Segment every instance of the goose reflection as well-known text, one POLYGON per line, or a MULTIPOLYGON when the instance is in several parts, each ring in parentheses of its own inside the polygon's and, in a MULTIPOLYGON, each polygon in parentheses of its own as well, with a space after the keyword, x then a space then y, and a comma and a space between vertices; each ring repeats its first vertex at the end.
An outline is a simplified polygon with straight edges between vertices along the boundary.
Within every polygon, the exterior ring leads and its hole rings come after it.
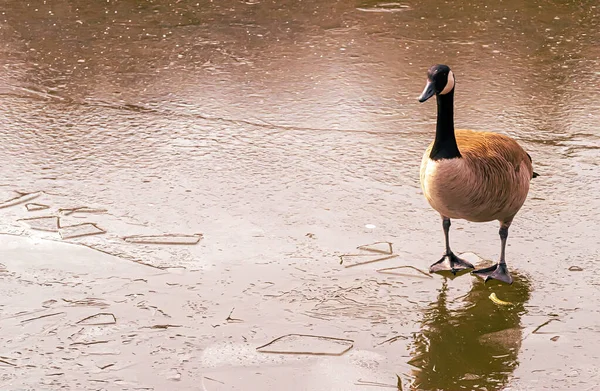
POLYGON ((531 288, 529 280, 524 276, 515 274, 515 284, 508 285, 491 282, 485 283, 475 280, 472 290, 465 296, 448 302, 448 288, 446 279, 435 302, 431 303, 425 312, 420 333, 415 334, 411 354, 413 358, 409 363, 419 369, 414 371, 414 390, 485 390, 489 391, 502 389, 509 377, 518 365, 518 355, 522 341, 521 317, 525 312, 524 306, 530 297, 531 288), (493 291, 500 299, 511 302, 511 306, 504 306, 493 303, 488 297, 493 291))

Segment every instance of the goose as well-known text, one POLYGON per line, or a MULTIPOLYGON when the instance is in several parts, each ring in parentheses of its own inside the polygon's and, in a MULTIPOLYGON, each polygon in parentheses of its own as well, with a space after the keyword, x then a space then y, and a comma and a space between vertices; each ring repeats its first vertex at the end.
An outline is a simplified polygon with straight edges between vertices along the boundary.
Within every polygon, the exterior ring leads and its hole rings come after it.
POLYGON ((453 117, 454 95, 456 81, 453 73, 447 65, 437 64, 430 67, 427 74, 427 83, 418 100, 422 103, 435 95, 437 100, 437 121, 435 139, 428 147, 423 156, 420 168, 420 177, 421 189, 430 206, 440 214, 445 238, 445 252, 442 258, 430 266, 430 272, 450 271, 454 274, 462 270, 475 269, 471 263, 456 256, 451 250, 449 242, 449 231, 452 219, 462 219, 472 222, 487 222, 497 220, 500 225, 501 252, 499 261, 493 266, 472 271, 472 273, 486 281, 493 279, 512 284, 513 280, 509 272, 505 257, 505 251, 509 228, 515 216, 526 200, 531 179, 539 175, 533 171, 532 158, 515 140, 507 136, 493 132, 466 130, 455 130, 453 117))

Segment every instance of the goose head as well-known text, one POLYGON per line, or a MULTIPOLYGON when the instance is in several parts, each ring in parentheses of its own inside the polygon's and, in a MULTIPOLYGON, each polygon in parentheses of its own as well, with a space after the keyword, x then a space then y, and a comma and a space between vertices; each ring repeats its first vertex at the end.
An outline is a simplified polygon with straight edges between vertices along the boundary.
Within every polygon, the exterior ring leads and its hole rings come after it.
POLYGON ((434 95, 444 95, 449 93, 454 90, 455 82, 453 73, 447 65, 437 64, 429 68, 427 75, 427 83, 422 93, 419 98, 419 102, 424 102, 434 95))

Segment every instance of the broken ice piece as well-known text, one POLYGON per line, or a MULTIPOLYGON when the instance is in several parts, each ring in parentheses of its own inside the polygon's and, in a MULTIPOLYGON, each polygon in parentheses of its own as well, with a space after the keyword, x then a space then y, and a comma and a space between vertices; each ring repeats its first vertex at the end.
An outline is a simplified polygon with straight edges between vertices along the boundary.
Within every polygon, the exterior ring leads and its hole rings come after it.
POLYGON ((23 222, 28 225, 31 229, 43 231, 54 232, 58 232, 59 228, 59 218, 55 216, 45 216, 43 217, 29 218, 17 220, 23 222))
POLYGON ((375 270, 379 273, 401 276, 413 277, 430 278, 434 278, 432 275, 418 268, 408 265, 392 267, 375 270), (404 273, 394 272, 391 270, 397 270, 399 269, 411 269, 420 274, 410 273, 404 273))
POLYGON ((392 244, 393 243, 385 241, 387 242, 378 242, 370 244, 359 246, 358 249, 373 252, 384 254, 392 254, 393 252, 392 248, 392 244))
MULTIPOLYGON (((356 263, 350 264, 345 265, 345 268, 350 268, 363 265, 370 264, 377 262, 384 261, 398 257, 397 253, 396 255, 390 255, 382 257, 378 256, 376 258, 372 259, 368 259, 368 260, 356 263)), ((341 258, 343 264, 344 259, 342 255, 341 258)))
POLYGON ((0 209, 20 204, 24 202, 27 202, 32 200, 38 197, 41 193, 42 192, 36 192, 34 193, 26 193, 28 194, 19 193, 19 196, 13 198, 0 203, 0 209))
POLYGON ((70 215, 76 213, 106 213, 107 211, 108 210, 99 208, 81 207, 77 207, 75 208, 63 208, 59 209, 59 212, 63 213, 66 215, 70 215))
POLYGON ((48 205, 33 203, 27 203, 29 204, 25 204, 27 211, 37 211, 47 209, 50 207, 48 205))
POLYGON ((104 325, 115 324, 117 321, 115 315, 111 313, 97 313, 99 314, 92 315, 80 320, 75 324, 92 325, 104 325))
POLYGON ((203 238, 202 234, 185 235, 171 234, 166 234, 164 235, 151 235, 143 236, 141 235, 124 237, 123 240, 129 243, 148 244, 165 244, 170 245, 174 244, 189 245, 195 245, 203 238))
POLYGON ((265 353, 290 354, 319 355, 339 356, 350 350, 353 346, 353 340, 313 335, 293 334, 289 334, 278 338, 262 346, 256 348, 257 351, 265 353))
POLYGON ((57 300, 51 299, 49 300, 47 300, 42 303, 42 307, 47 308, 51 307, 53 305, 57 302, 57 300))
POLYGON ((93 223, 84 223, 82 224, 69 226, 60 228, 59 233, 62 239, 66 239, 77 238, 79 237, 93 235, 106 233, 106 231, 98 227, 93 223))

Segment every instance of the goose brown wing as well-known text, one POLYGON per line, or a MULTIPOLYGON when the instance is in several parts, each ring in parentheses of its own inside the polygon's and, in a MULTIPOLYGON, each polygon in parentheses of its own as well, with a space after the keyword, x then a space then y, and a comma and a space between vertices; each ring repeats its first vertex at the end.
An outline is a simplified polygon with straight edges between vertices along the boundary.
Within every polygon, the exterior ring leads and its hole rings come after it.
POLYGON ((485 171, 481 174, 500 174, 507 169, 507 163, 518 174, 524 165, 529 172, 530 178, 533 177, 532 159, 515 140, 507 136, 501 134, 490 132, 479 132, 468 130, 456 130, 456 137, 458 146, 461 153, 466 159, 472 161, 480 170, 485 171))

